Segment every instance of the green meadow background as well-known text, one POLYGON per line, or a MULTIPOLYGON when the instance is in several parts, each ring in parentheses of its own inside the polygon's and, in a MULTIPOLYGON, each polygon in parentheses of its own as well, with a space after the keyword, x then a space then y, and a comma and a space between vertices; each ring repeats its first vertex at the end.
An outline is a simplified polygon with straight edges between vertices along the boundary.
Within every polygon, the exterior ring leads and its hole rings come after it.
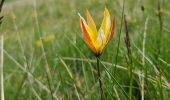
POLYGON ((132 64, 129 64, 127 49, 125 43, 125 32, 124 23, 122 20, 123 0, 6 0, 3 9, 2 15, 5 15, 0 29, 4 36, 4 81, 5 99, 8 100, 100 100, 99 87, 96 66, 96 59, 91 51, 84 41, 80 25, 78 13, 85 17, 86 8, 87 10, 88 8, 98 28, 99 28, 103 18, 104 7, 106 7, 110 10, 111 17, 116 16, 117 18, 116 33, 111 43, 107 46, 102 55, 100 60, 101 78, 103 83, 104 95, 105 100, 129 100, 129 86, 130 81, 129 72, 129 66, 133 67, 133 78, 132 95, 133 100, 141 100, 142 95, 141 94, 143 90, 145 100, 169 100, 170 96, 170 28, 169 24, 170 20, 170 0, 160 0, 160 10, 158 10, 158 0, 125 0, 124 13, 126 16, 131 46, 131 52, 132 64), (160 26, 159 15, 161 15, 162 23, 162 31, 160 31, 160 26), (143 84, 145 88, 141 88, 143 84))

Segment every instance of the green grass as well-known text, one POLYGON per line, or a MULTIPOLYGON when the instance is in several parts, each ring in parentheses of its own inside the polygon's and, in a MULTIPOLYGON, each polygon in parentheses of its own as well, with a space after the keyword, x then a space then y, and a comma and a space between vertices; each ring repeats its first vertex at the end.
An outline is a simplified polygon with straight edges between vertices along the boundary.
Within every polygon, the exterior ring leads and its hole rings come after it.
MULTIPOLYGON (((118 43, 120 31, 123 5, 123 0, 63 0, 36 0, 36 4, 33 0, 7 0, 4 6, 2 15, 4 15, 3 23, 1 27, 1 32, 4 33, 4 78, 5 100, 48 100, 52 99, 73 100, 82 99, 93 100, 99 100, 100 96, 99 91, 99 86, 97 77, 96 62, 95 58, 91 51, 85 43, 83 37, 79 23, 79 19, 78 12, 85 16, 86 9, 89 9, 98 27, 99 27, 103 17, 103 11, 106 6, 109 10, 112 17, 117 16, 116 34, 111 42, 104 51, 101 57, 100 66, 104 92, 105 100, 129 100, 129 86, 130 81, 127 60, 127 50, 125 44, 125 35, 124 22, 120 38, 120 47, 117 55, 118 43), (42 40, 43 48, 37 45, 38 40, 41 46, 40 37, 42 40), (115 72, 115 62, 117 68, 115 72), (118 57, 116 63, 116 55, 118 57)), ((163 24, 163 29, 160 34, 159 23, 157 12, 157 0, 125 0, 125 13, 127 17, 127 22, 129 30, 131 45, 133 65, 133 79, 132 96, 133 100, 141 100, 141 78, 144 77, 144 96, 145 100, 162 100, 160 99, 168 100, 170 96, 170 50, 169 46, 170 42, 170 30, 169 23, 170 11, 169 0, 161 0, 161 7, 163 10, 162 14, 163 24), (143 60, 143 41, 145 41, 145 54, 143 60), (142 4, 145 8, 144 13, 141 9, 142 4), (146 39, 143 38, 144 32, 146 32, 146 39), (161 71, 161 81, 160 78, 159 71, 161 71), (146 25, 146 20, 148 17, 148 22, 146 25), (157 50, 161 50, 158 55, 157 50), (162 98, 161 92, 164 94, 162 98)))

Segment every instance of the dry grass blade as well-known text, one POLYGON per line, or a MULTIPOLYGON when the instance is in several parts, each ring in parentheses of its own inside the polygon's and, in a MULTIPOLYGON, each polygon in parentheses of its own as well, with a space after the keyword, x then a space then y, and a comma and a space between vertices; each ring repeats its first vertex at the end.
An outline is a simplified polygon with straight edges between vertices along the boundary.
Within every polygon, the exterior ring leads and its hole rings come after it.
MULTIPOLYGON (((4 42, 3 38, 3 34, 1 32, 0 34, 0 81, 1 87, 0 85, 1 92, 0 90, 1 94, 1 100, 4 100, 4 86, 3 73, 3 49, 4 43, 2 42, 4 42)), ((0 13, 1 13, 3 5, 5 0, 1 0, 0 7, 0 13)), ((2 20, 3 16, 1 16, 0 19, 0 26, 2 24, 2 20)))
MULTIPOLYGON (((146 73, 147 69, 146 71, 145 64, 145 50, 146 38, 146 34, 148 22, 149 18, 147 18, 145 22, 145 26, 143 36, 143 46, 142 50, 143 48, 142 53, 142 65, 144 69, 141 71, 144 73, 146 73)), ((144 100, 144 82, 145 84, 144 79, 142 76, 141 81, 141 100, 144 100)))
MULTIPOLYGON (((49 94, 51 94, 50 90, 46 87, 48 86, 45 86, 42 82, 35 78, 34 77, 31 73, 26 70, 19 62, 14 59, 15 58, 11 56, 8 52, 4 50, 4 54, 12 61, 25 73, 27 73, 31 79, 32 80, 36 83, 37 83, 40 88, 44 90, 49 94)), ((56 100, 58 96, 57 95, 53 93, 53 96, 56 100)))
MULTIPOLYGON (((64 66, 69 74, 70 78, 74 80, 73 76, 70 69, 66 64, 62 58, 59 58, 61 62, 64 66)), ((82 100, 80 98, 80 96, 77 89, 76 84, 74 84, 75 91, 77 96, 78 100, 82 100)))
MULTIPOLYGON (((157 76, 158 75, 161 73, 159 71, 153 62, 154 61, 150 61, 152 60, 150 59, 145 55, 144 57, 146 61, 150 63, 150 64, 153 68, 157 76)), ((170 89, 170 84, 165 77, 161 76, 161 80, 165 81, 164 82, 164 84, 162 81, 162 87, 164 87, 168 89, 170 89)), ((138 50, 141 55, 142 55, 142 51, 134 44, 134 47, 138 50)), ((146 78, 149 77, 148 75, 146 78)), ((162 61, 161 59, 160 61, 162 61)), ((167 63, 166 62, 166 64, 167 64, 167 63)), ((155 80, 156 80, 156 79, 155 78, 155 80)))
MULTIPOLYGON (((155 79, 156 81, 155 77, 153 77, 149 75, 146 77, 145 77, 144 73, 143 73, 139 70, 133 70, 133 74, 139 76, 137 77, 142 77, 146 79, 151 82, 156 83, 156 82, 155 79)), ((65 57, 60 57, 64 60, 69 60, 74 61, 74 60, 87 62, 96 63, 96 61, 91 59, 85 59, 79 58, 65 57)), ((115 64, 109 62, 103 61, 99 61, 103 64, 109 66, 113 66, 114 68, 115 64)), ((156 71, 157 69, 156 70, 155 66, 151 60, 147 57, 146 56, 145 54, 145 59, 153 66, 156 71)), ((125 67, 120 65, 117 65, 117 68, 123 70, 127 71, 129 69, 125 67)), ((167 87, 167 85, 163 85, 163 87, 167 88, 165 89, 170 89, 170 87, 167 87)), ((141 51, 139 51, 142 56, 142 52, 138 47, 137 49, 139 50, 141 51)))
POLYGON ((4 82, 3 77, 3 34, 0 34, 0 75, 1 81, 0 79, 1 83, 1 87, 0 85, 1 89, 1 100, 4 100, 4 84, 3 80, 4 82))
POLYGON ((35 20, 36 23, 35 23, 38 30, 39 37, 41 42, 42 42, 41 49, 42 55, 43 53, 43 58, 45 63, 44 67, 47 81, 49 89, 51 93, 51 99, 54 100, 53 95, 53 89, 54 87, 52 83, 53 83, 53 79, 51 73, 51 71, 48 60, 44 46, 43 40, 42 40, 41 36, 42 32, 39 22, 37 10, 37 1, 35 0, 34 2, 34 6, 35 20))

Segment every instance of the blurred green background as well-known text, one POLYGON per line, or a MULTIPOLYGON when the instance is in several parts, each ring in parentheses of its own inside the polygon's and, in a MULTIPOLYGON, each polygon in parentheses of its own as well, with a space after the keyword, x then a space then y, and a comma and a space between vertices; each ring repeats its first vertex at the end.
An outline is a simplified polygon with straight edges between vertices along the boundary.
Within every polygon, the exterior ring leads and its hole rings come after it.
MULTIPOLYGON (((98 28, 99 28, 103 18, 103 13, 105 6, 110 10, 111 17, 116 16, 117 18, 116 33, 112 41, 104 51, 101 57, 101 63, 100 65, 105 98, 105 100, 128 100, 129 90, 129 77, 127 52, 125 44, 125 35, 124 22, 122 25, 122 30, 120 33, 121 25, 121 21, 123 5, 123 0, 6 0, 3 9, 2 15, 4 15, 3 23, 1 27, 1 31, 4 35, 4 77, 5 99, 8 100, 48 100, 52 99, 61 100, 99 100, 99 86, 97 78, 97 74, 95 64, 95 58, 93 54, 86 44, 85 44, 80 26, 78 13, 85 17, 86 8, 89 10, 98 28), (119 36, 120 38, 120 47, 117 55, 119 36), (116 63, 116 70, 114 64, 116 63)), ((141 80, 144 76, 144 96, 146 100, 162 100, 160 99, 168 100, 170 97, 170 50, 170 26, 168 25, 170 21, 170 0, 160 0, 161 9, 158 10, 158 0, 125 0, 125 5, 124 14, 126 14, 130 37, 133 63, 133 100, 140 100, 142 88, 141 87, 141 80), (160 25, 158 16, 161 13, 163 25, 162 32, 160 32, 160 25), (144 32, 146 36, 144 39, 144 32)))

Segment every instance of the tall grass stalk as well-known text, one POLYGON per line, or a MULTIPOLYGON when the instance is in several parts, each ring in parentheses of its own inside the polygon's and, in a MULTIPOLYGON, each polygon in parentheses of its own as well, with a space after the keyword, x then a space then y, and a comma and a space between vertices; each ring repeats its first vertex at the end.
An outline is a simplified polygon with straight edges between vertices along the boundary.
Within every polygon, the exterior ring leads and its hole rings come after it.
MULTIPOLYGON (((1 94, 1 100, 4 100, 4 85, 3 72, 3 47, 4 43, 2 42, 4 42, 3 38, 3 34, 1 32, 0 34, 0 81, 1 87, 0 85, 1 91, 0 90, 1 94)), ((0 14, 2 10, 2 7, 4 3, 5 0, 1 0, 0 5, 0 14)), ((0 24, 1 26, 3 16, 1 16, 0 19, 0 24)))
MULTIPOLYGON (((148 20, 150 19, 147 17, 146 21, 145 21, 144 33, 143 33, 143 44, 142 45, 144 46, 142 47, 142 66, 143 66, 144 70, 142 70, 142 73, 145 73, 145 75, 146 75, 147 71, 145 66, 145 44, 146 44, 146 31, 147 31, 148 20), (145 73, 146 72, 146 73, 145 73)), ((144 77, 141 77, 141 80, 142 82, 141 82, 141 100, 144 100, 144 84, 145 84, 145 80, 144 80, 144 77)), ((146 76, 145 76, 146 77, 146 76)))
MULTIPOLYGON (((121 23, 119 32, 118 41, 116 55, 115 59, 114 72, 113 73, 116 78, 117 65, 119 52, 120 46, 120 40, 122 31, 123 21, 124 12, 125 0, 123 0, 123 5, 121 17, 121 23)), ((116 89, 115 88, 115 84, 113 87, 113 89, 115 92, 117 94, 117 91, 115 91, 116 89)), ((112 83, 114 84, 116 83, 112 83)), ((118 97, 117 99, 119 99, 118 97)), ((113 63, 113 62, 112 61, 112 63, 113 63)), ((117 96, 118 96, 119 95, 117 95, 117 96)))
POLYGON ((48 62, 45 50, 42 38, 41 37, 42 30, 40 29, 40 25, 38 19, 37 6, 36 2, 38 1, 35 0, 34 3, 35 18, 36 25, 38 30, 39 37, 42 43, 41 47, 42 55, 43 53, 43 58, 45 62, 45 66, 44 67, 47 81, 48 85, 51 95, 51 100, 54 100, 53 95, 53 91, 52 88, 53 90, 53 86, 52 82, 53 84, 52 80, 53 80, 51 75, 51 71, 49 67, 50 67, 48 62))
POLYGON ((156 55, 156 67, 158 68, 159 72, 158 76, 159 78, 159 82, 158 83, 160 92, 161 100, 164 100, 164 97, 162 87, 162 77, 161 66, 158 64, 160 64, 159 57, 160 53, 160 49, 161 43, 160 43, 162 39, 162 36, 163 22, 161 9, 161 5, 160 0, 157 0, 157 6, 158 14, 159 28, 159 33, 156 35, 159 35, 157 36, 161 38, 156 38, 158 39, 156 41, 157 45, 156 50, 157 50, 156 55))
POLYGON ((121 17, 121 23, 119 33, 119 34, 118 38, 119 36, 118 40, 117 49, 115 60, 115 65, 114 68, 115 66, 114 72, 114 76, 116 73, 116 68, 117 70, 116 64, 117 66, 118 57, 120 45, 121 31, 122 33, 123 20, 124 10, 125 0, 123 0, 123 5, 121 17))
POLYGON ((128 27, 126 17, 126 15, 124 15, 124 19, 125 29, 125 35, 126 33, 125 38, 125 42, 127 50, 128 61, 127 62, 129 69, 130 84, 129 91, 129 99, 132 100, 132 95, 133 91, 132 93, 133 79, 133 71, 132 73, 133 66, 132 59, 131 48, 130 39, 128 27))
POLYGON ((4 100, 4 85, 3 81, 4 83, 3 76, 3 34, 1 32, 0 37, 0 76, 1 80, 0 78, 1 82, 1 100, 4 100))

